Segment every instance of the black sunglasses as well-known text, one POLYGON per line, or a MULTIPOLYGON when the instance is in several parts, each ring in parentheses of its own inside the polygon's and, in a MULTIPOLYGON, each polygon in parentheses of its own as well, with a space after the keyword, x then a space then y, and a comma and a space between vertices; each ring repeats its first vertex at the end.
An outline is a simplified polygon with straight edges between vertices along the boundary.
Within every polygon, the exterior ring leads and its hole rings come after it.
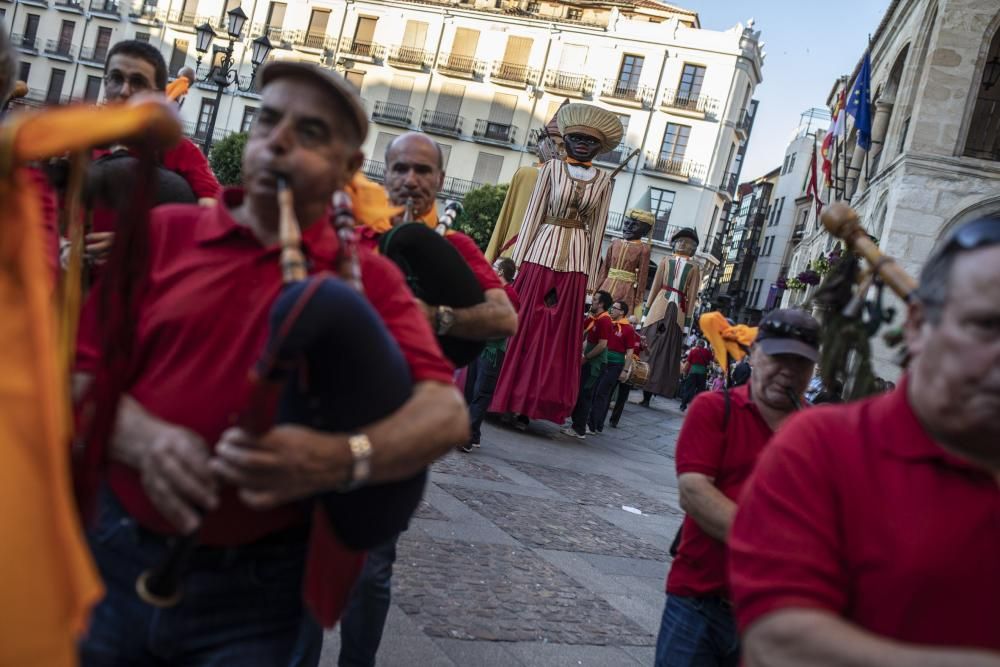
POLYGON ((760 325, 758 329, 768 335, 764 337, 769 337, 792 338, 812 346, 819 346, 819 335, 818 331, 811 329, 807 329, 784 322, 768 321, 760 325))
POLYGON ((991 218, 981 218, 968 223, 959 228, 948 240, 940 250, 942 254, 956 247, 966 251, 972 250, 982 247, 1000 243, 1000 218, 993 217, 991 218))

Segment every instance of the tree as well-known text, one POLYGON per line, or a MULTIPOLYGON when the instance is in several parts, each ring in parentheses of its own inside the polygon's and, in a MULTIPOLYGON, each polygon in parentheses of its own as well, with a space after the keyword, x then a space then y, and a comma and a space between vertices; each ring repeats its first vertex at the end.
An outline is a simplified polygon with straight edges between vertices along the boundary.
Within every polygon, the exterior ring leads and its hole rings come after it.
POLYGON ((247 141, 247 134, 242 132, 231 134, 214 145, 210 154, 210 165, 220 183, 224 185, 241 185, 241 173, 242 157, 247 141))
POLYGON ((501 209, 508 189, 508 184, 496 185, 484 185, 478 188, 471 190, 466 194, 463 202, 464 210, 461 216, 456 220, 455 229, 463 232, 473 239, 481 250, 485 250, 488 244, 501 209))

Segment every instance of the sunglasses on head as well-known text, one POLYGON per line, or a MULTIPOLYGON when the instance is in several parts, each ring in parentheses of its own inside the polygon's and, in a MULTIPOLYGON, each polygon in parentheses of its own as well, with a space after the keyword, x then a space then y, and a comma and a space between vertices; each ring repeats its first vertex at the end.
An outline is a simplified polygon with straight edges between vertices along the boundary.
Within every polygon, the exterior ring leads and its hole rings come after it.
POLYGON ((819 342, 819 335, 817 331, 811 329, 807 329, 784 322, 769 321, 760 325, 759 329, 764 332, 770 337, 791 338, 798 340, 812 346, 818 346, 819 342))
POLYGON ((956 247, 966 251, 1000 243, 1000 218, 982 218, 966 224, 950 237, 940 252, 944 253, 956 247))

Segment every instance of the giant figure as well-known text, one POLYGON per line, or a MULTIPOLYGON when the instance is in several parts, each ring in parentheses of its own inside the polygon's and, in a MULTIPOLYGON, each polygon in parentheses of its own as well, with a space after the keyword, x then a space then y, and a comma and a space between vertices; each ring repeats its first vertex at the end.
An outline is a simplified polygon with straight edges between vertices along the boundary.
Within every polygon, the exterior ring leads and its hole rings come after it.
POLYGON ((609 176, 591 165, 592 158, 617 146, 624 132, 616 115, 590 105, 575 103, 562 107, 556 117, 568 157, 564 160, 550 160, 539 171, 512 256, 520 269, 514 286, 521 298, 518 332, 511 340, 490 410, 562 423, 573 409, 578 391, 585 297, 596 273, 613 185, 609 176))
POLYGON ((651 251, 651 245, 643 240, 649 233, 655 220, 651 209, 649 191, 636 207, 628 211, 623 222, 623 238, 612 241, 600 266, 595 283, 598 290, 610 292, 614 301, 624 301, 629 307, 629 312, 622 314, 626 316, 633 312, 640 316, 644 297, 651 251))

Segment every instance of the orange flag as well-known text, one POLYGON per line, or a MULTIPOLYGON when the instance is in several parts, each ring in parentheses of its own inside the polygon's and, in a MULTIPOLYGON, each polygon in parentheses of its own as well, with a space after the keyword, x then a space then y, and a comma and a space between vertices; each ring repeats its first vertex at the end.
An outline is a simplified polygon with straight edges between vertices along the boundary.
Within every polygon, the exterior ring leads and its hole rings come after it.
POLYGON ((42 223, 38 197, 28 176, 18 165, 136 135, 139 131, 152 132, 161 138, 180 135, 176 120, 161 103, 145 103, 117 108, 66 108, 8 119, 0 129, 0 311, 0 441, 0 664, 22 667, 59 667, 76 665, 76 643, 86 626, 89 610, 103 592, 84 540, 72 496, 69 454, 70 427, 69 378, 58 349, 56 311, 41 237, 42 223))

